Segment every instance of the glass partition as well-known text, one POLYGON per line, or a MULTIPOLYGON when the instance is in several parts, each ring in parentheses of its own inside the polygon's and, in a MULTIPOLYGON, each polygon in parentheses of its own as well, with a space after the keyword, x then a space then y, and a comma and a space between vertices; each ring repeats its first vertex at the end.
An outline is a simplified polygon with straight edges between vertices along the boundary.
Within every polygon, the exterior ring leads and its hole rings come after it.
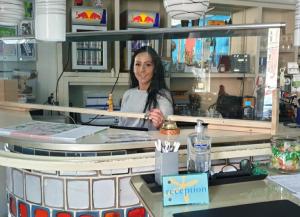
MULTIPOLYGON (((24 101, 42 104, 47 103, 52 104, 58 102, 62 106, 69 106, 106 109, 106 97, 113 90, 113 101, 115 108, 119 108, 122 95, 129 85, 128 69, 120 67, 129 58, 124 47, 120 46, 120 43, 131 41, 133 45, 137 40, 150 43, 155 42, 156 49, 161 57, 165 68, 166 74, 165 78, 172 94, 174 100, 175 114, 179 115, 250 120, 271 120, 272 112, 272 90, 277 89, 277 74, 279 41, 280 29, 285 26, 281 24, 254 24, 252 25, 234 25, 148 29, 93 31, 67 33, 67 41, 53 45, 42 42, 36 42, 33 37, 27 36, 14 37, 14 28, 8 28, 6 35, 1 33, 0 66, 1 74, 5 79, 18 78, 18 101, 22 101, 22 93, 27 94, 24 101), (106 49, 107 69, 99 70, 72 70, 72 42, 87 42, 91 45, 98 41, 108 42, 106 49), (43 85, 50 82, 54 84, 41 99, 35 100, 34 91, 43 89, 43 85), (99 104, 93 107, 89 103, 93 97, 98 98, 99 104), (50 74, 47 82, 47 67, 56 69, 55 73, 50 74), (5 57, 6 47, 10 47, 11 56, 5 57), (46 65, 51 63, 51 59, 55 59, 56 66, 46 65), (38 47, 43 48, 41 53, 37 52, 38 47), (42 73, 37 69, 43 68, 42 73), (54 52, 47 48, 54 48, 54 52)), ((96 55, 102 48, 89 49, 96 55)))

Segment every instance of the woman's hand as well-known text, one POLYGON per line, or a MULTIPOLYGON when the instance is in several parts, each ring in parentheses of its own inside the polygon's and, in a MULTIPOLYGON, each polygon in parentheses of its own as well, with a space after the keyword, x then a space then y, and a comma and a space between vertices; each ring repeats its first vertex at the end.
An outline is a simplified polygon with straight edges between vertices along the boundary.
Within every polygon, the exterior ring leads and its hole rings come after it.
POLYGON ((151 109, 149 113, 149 118, 151 121, 154 127, 158 129, 159 128, 161 127, 164 121, 164 117, 162 112, 158 109, 151 109))

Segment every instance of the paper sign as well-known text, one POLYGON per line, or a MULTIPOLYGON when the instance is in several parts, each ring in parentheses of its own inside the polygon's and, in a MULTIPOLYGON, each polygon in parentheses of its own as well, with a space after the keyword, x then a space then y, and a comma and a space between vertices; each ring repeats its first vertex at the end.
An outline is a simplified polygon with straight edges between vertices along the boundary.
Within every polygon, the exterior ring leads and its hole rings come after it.
POLYGON ((180 175, 172 176, 163 176, 163 204, 164 206, 184 204, 209 204, 208 178, 206 173, 197 174, 180 175))

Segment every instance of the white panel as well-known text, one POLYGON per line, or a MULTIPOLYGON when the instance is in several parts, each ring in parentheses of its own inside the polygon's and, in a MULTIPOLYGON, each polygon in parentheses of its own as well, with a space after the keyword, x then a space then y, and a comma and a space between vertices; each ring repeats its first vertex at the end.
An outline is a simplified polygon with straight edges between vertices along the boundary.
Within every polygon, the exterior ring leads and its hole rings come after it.
POLYGON ((101 174, 104 175, 109 175, 124 174, 128 174, 128 172, 129 172, 127 168, 123 169, 114 169, 108 170, 110 169, 106 170, 101 170, 101 174))
POLYGON ((94 208, 106 208, 115 207, 115 184, 115 180, 111 179, 106 179, 108 180, 98 180, 93 182, 93 204, 94 208))
POLYGON ((23 186, 24 185, 23 174, 21 171, 17 170, 13 170, 12 176, 13 178, 13 190, 14 194, 21 198, 23 198, 24 197, 23 186))
POLYGON ((154 171, 155 170, 155 166, 147 166, 149 167, 144 167, 132 168, 132 173, 136 173, 147 172, 154 171))
POLYGON ((39 204, 41 204, 41 177, 37 176, 33 176, 33 175, 26 174, 25 176, 26 182, 25 193, 26 191, 26 199, 31 202, 39 204))
POLYGON ((67 194, 68 208, 73 209, 88 209, 89 207, 89 181, 87 180, 76 181, 68 180, 67 185, 67 194))
POLYGON ((61 208, 65 207, 64 206, 64 184, 63 179, 58 179, 44 178, 44 200, 45 206, 61 208))
POLYGON ((119 183, 119 196, 120 200, 119 201, 119 205, 123 207, 125 206, 129 206, 134 205, 139 203, 139 200, 135 193, 130 185, 130 177, 126 177, 124 178, 120 178, 119 183))
POLYGON ((60 171, 60 176, 95 176, 97 175, 97 171, 60 171))
POLYGON ((45 171, 39 170, 41 171, 37 170, 31 170, 34 172, 45 174, 55 175, 58 173, 55 171, 45 171))
POLYGON ((12 182, 12 177, 11 170, 12 172, 11 168, 6 168, 6 185, 9 192, 10 192, 14 191, 11 189, 13 189, 12 182))

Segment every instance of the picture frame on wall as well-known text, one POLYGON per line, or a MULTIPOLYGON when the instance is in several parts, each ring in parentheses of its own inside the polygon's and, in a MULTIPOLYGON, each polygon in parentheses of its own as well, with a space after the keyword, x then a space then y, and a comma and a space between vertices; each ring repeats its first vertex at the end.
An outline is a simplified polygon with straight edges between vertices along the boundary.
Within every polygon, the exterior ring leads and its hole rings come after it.
POLYGON ((27 42, 18 45, 18 52, 19 60, 22 61, 32 61, 36 60, 36 48, 34 43, 25 43, 27 42))
POLYGON ((20 22, 19 33, 19 35, 24 36, 34 35, 33 20, 24 20, 20 22))
POLYGON ((24 0, 24 7, 25 13, 24 17, 27 19, 34 19, 34 4, 33 0, 24 0))
MULTIPOLYGON (((5 40, 1 40, 0 43, 0 61, 17 61, 18 57, 17 50, 17 46, 18 45, 9 43, 9 40, 7 43, 5 40)), ((7 37, 16 36, 17 34, 17 27, 15 26, 1 26, 0 24, 0 37, 7 37)))
MULTIPOLYGON (((31 42, 25 42, 18 45, 18 59, 21 61, 35 61, 36 59, 36 44, 31 42)), ((34 24, 33 20, 29 19, 31 20, 24 20, 20 22, 19 27, 19 35, 22 36, 30 36, 34 35, 34 27, 33 29, 34 24)))

